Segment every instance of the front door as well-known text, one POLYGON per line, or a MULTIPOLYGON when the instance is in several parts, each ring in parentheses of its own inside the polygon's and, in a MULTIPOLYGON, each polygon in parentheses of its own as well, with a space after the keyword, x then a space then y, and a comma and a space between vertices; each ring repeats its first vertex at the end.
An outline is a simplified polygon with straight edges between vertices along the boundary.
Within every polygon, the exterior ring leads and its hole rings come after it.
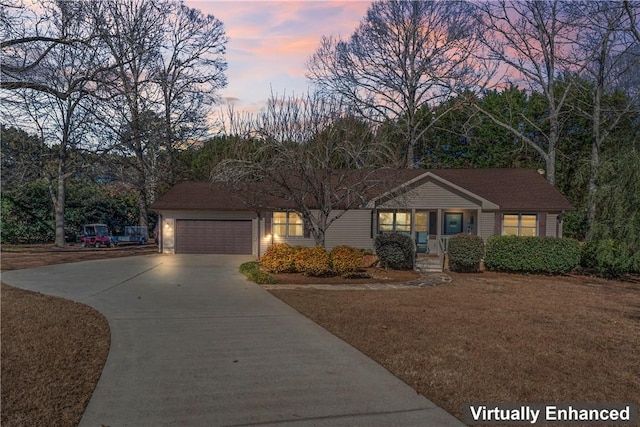
POLYGON ((444 233, 446 235, 452 235, 464 232, 463 231, 463 213, 444 213, 445 224, 444 233))

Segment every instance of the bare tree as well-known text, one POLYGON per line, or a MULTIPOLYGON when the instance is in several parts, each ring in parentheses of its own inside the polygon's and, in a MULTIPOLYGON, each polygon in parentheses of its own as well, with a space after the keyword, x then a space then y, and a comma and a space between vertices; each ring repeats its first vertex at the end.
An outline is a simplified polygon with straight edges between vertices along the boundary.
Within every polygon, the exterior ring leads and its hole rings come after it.
MULTIPOLYGON (((153 80, 158 86, 161 92, 161 111, 164 128, 164 138, 163 147, 169 153, 168 160, 172 171, 176 151, 184 148, 187 141, 201 139, 208 131, 208 119, 214 105, 218 103, 218 90, 226 86, 227 81, 224 73, 227 65, 224 56, 227 39, 222 22, 211 15, 204 16, 199 10, 189 8, 181 3, 171 4, 172 12, 167 18, 164 39, 158 61, 153 70, 153 80)), ((173 177, 174 173, 169 171, 169 177, 173 177)))
POLYGON ((631 15, 627 14, 629 5, 625 5, 626 9, 618 2, 578 2, 570 4, 575 10, 574 14, 576 26, 580 28, 576 38, 576 46, 585 58, 584 73, 576 80, 577 88, 585 94, 590 103, 583 105, 578 104, 573 107, 591 121, 591 150, 587 205, 587 241, 592 239, 596 222, 598 191, 598 178, 601 165, 601 151, 614 133, 623 119, 627 118, 633 113, 637 114, 637 92, 618 98, 623 102, 614 102, 610 99, 616 90, 622 90, 625 82, 629 76, 640 68, 640 46, 637 40, 629 35, 625 28, 634 27, 633 22, 629 22, 631 15))
POLYGON ((61 15, 68 14, 70 9, 79 9, 72 1, 56 0, 50 0, 43 2, 37 7, 27 7, 22 1, 12 0, 3 0, 0 4, 0 44, 1 53, 0 60, 1 82, 0 89, 11 90, 27 89, 45 93, 61 99, 66 99, 82 85, 94 76, 86 75, 81 79, 76 80, 74 85, 67 87, 63 90, 55 87, 39 77, 39 68, 43 61, 47 60, 54 51, 63 47, 72 47, 85 48, 94 41, 95 34, 90 31, 86 31, 81 34, 75 32, 70 28, 60 27, 59 22, 61 15))
MULTIPOLYGON (((55 245, 65 246, 66 181, 69 177, 78 171, 81 151, 88 149, 93 119, 90 95, 94 88, 92 81, 104 66, 98 47, 85 43, 53 43, 47 48, 46 53, 39 56, 36 62, 30 64, 29 69, 20 71, 34 86, 12 87, 8 99, 13 102, 13 115, 20 114, 29 127, 37 129, 39 138, 50 148, 44 153, 30 153, 32 161, 48 184, 55 217, 55 245), (52 90, 41 90, 40 83, 52 90)), ((42 6, 48 17, 48 33, 54 40, 83 39, 91 38, 92 28, 80 3, 59 1, 48 3, 42 6)))
POLYGON ((635 1, 624 0, 623 5, 628 17, 629 21, 628 20, 629 25, 628 27, 630 31, 638 42, 640 42, 640 29, 638 28, 640 17, 639 19, 640 7, 639 2, 635 1))
POLYGON ((490 55, 481 59, 489 59, 506 68, 506 78, 520 87, 526 88, 533 92, 540 91, 544 97, 547 113, 547 120, 536 124, 524 115, 512 111, 509 116, 520 115, 522 126, 515 127, 476 103, 475 107, 497 124, 511 132, 535 150, 545 162, 547 180, 554 185, 558 141, 561 135, 562 121, 561 113, 568 95, 572 89, 572 83, 560 87, 556 84, 556 77, 563 72, 580 72, 584 64, 578 65, 571 55, 571 48, 576 28, 572 24, 566 3, 558 0, 534 1, 487 1, 477 7, 481 12, 480 19, 485 28, 485 35, 482 40, 490 55), (526 133, 521 130, 525 125, 536 130, 532 133, 526 133))
POLYGON ((167 0, 113 0, 94 4, 101 37, 118 67, 108 82, 112 95, 112 111, 117 118, 114 130, 119 134, 121 142, 120 152, 130 161, 130 170, 134 173, 133 184, 137 188, 140 225, 148 226, 148 205, 154 198, 161 172, 159 159, 164 158, 191 134, 185 130, 198 131, 206 118, 206 106, 216 100, 216 90, 225 86, 224 70, 226 66, 223 56, 226 39, 221 22, 210 16, 204 17, 201 13, 167 0))
POLYGON ((470 3, 459 1, 389 1, 374 1, 360 25, 348 40, 332 37, 323 37, 320 46, 308 62, 308 76, 322 91, 343 97, 359 115, 377 123, 395 124, 402 138, 399 163, 406 167, 416 167, 415 146, 421 137, 439 118, 419 113, 467 88, 477 85, 486 78, 486 70, 471 62, 471 52, 479 48, 476 27, 477 23, 472 17, 474 10, 470 3))
POLYGON ((326 230, 348 210, 359 206, 366 201, 372 189, 389 183, 393 176, 393 170, 382 173, 370 166, 386 163, 392 154, 384 144, 376 144, 374 138, 367 138, 361 122, 349 115, 349 110, 335 98, 326 98, 317 93, 312 93, 302 97, 272 96, 265 108, 255 116, 244 116, 244 120, 234 119, 235 130, 244 130, 244 135, 233 135, 235 144, 236 156, 219 163, 212 173, 212 181, 233 188, 248 206, 262 208, 267 210, 280 208, 284 200, 302 216, 306 228, 318 245, 324 246, 326 230))

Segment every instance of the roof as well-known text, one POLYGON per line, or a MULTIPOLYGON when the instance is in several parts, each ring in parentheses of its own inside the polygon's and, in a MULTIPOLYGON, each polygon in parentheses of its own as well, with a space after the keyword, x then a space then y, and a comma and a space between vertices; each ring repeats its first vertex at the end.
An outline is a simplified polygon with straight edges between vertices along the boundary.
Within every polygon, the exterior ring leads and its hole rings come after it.
POLYGON ((574 210, 574 208, 564 196, 557 190, 539 173, 533 169, 513 169, 451 169, 431 170, 432 173, 444 179, 500 206, 500 210, 507 210, 522 211, 526 210, 549 211, 555 211, 574 210))
MULTIPOLYGON (((567 199, 534 169, 411 169, 393 170, 383 169, 376 174, 379 183, 374 190, 368 188, 369 198, 374 199, 392 190, 396 192, 409 182, 411 187, 417 186, 434 175, 455 186, 460 187, 477 196, 498 205, 501 210, 526 211, 561 211, 574 209, 567 199), (394 177, 385 182, 384 176, 394 177)), ((155 210, 232 211, 244 211, 254 209, 258 206, 269 206, 273 208, 292 209, 296 206, 291 201, 281 198, 264 196, 260 202, 252 203, 239 197, 237 191, 232 191, 221 184, 187 181, 176 185, 152 204, 151 208, 155 210)))

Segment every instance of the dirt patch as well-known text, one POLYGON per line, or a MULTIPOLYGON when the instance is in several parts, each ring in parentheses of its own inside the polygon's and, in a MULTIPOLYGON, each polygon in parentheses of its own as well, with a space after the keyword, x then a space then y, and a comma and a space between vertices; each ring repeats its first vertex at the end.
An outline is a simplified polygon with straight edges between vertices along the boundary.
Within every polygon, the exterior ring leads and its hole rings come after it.
POLYGON ((378 362, 419 392, 461 419, 463 403, 475 402, 640 402, 640 281, 619 282, 582 276, 566 277, 526 276, 492 273, 463 275, 452 273, 453 281, 445 286, 400 290, 370 291, 318 290, 314 289, 272 290, 273 294, 378 362))
POLYGON ((107 258, 124 257, 157 253, 157 247, 154 243, 145 245, 138 245, 122 246, 110 248, 83 248, 77 245, 61 248, 51 245, 22 245, 18 246, 10 245, 3 245, 0 254, 0 261, 2 271, 30 268, 54 264, 74 262, 107 258))

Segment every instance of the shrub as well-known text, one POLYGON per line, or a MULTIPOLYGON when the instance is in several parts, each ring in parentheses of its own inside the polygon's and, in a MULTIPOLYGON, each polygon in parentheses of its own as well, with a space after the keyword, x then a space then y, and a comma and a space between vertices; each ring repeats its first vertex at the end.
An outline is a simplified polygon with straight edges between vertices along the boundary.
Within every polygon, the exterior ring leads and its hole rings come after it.
POLYGON ((260 264, 270 272, 275 273, 295 272, 295 262, 296 248, 294 248, 285 243, 273 243, 265 252, 261 259, 260 264))
POLYGON ((275 278, 269 274, 265 272, 260 270, 258 262, 254 261, 250 262, 247 262, 240 265, 239 271, 244 275, 250 280, 258 284, 275 284, 276 282, 275 278))
POLYGON ((483 239, 479 236, 465 233, 461 233, 451 237, 448 248, 449 260, 451 270, 461 272, 475 272, 479 271, 479 264, 484 255, 485 249, 483 239))
POLYGON ((357 272, 361 267, 364 256, 363 250, 347 246, 335 246, 331 252, 331 263, 336 273, 343 276, 346 274, 357 272))
POLYGON ((377 236, 374 243, 375 250, 380 259, 382 266, 386 268, 399 269, 412 269, 415 255, 415 246, 413 241, 409 235, 403 234, 390 233, 377 236))
POLYGON ((318 246, 312 248, 304 247, 299 248, 296 252, 295 259, 295 267, 297 271, 306 275, 315 276, 322 276, 331 273, 331 260, 330 255, 324 247, 318 246))
POLYGON ((581 266, 585 268, 597 269, 598 274, 607 277, 614 278, 619 277, 627 273, 640 271, 640 253, 634 253, 621 242, 613 239, 604 239, 599 241, 589 242, 582 245, 581 252, 581 266))
POLYGON ((485 261, 487 269, 491 270, 512 272, 558 274, 570 272, 580 264, 580 248, 576 240, 565 238, 519 236, 491 236, 487 242, 485 261))

